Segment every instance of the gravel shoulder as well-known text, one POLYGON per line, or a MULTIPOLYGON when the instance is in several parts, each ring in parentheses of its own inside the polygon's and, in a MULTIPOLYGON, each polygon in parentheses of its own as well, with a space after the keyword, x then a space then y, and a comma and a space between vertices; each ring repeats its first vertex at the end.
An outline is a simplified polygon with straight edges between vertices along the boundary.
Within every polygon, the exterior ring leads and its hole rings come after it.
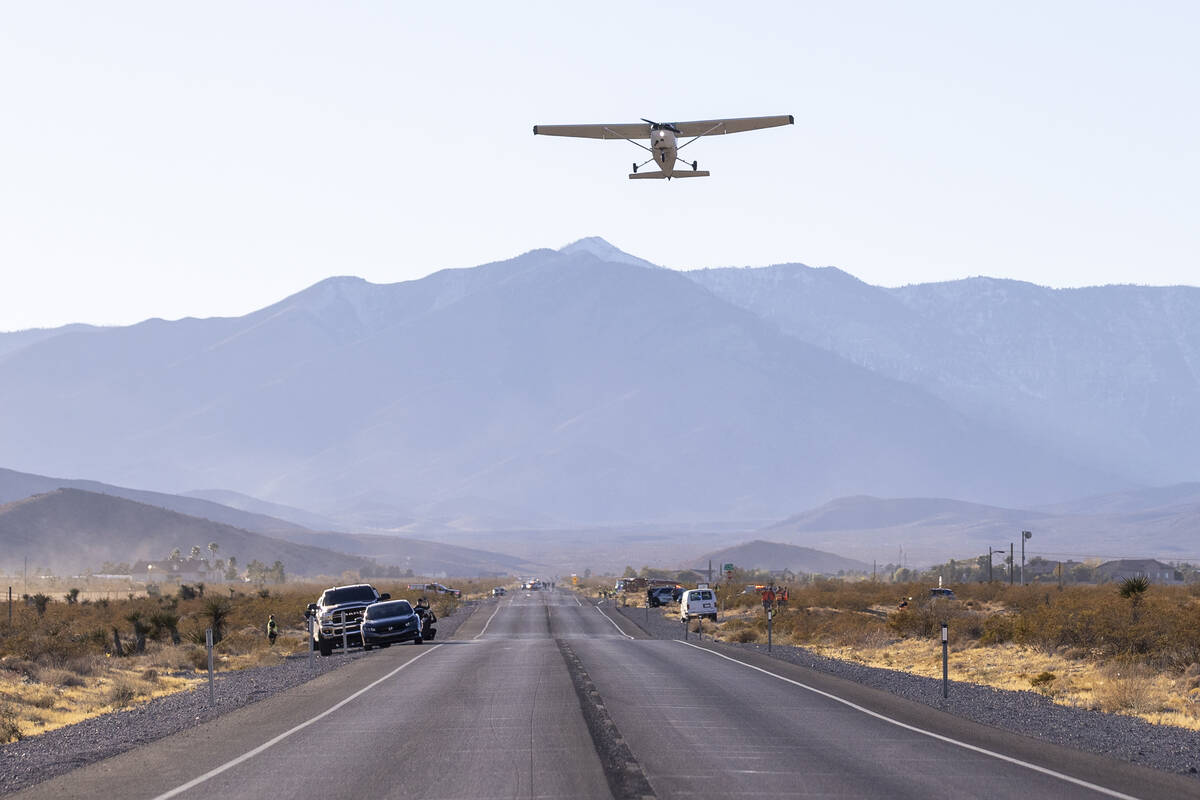
MULTIPOLYGON (((950 681, 949 698, 943 698, 941 680, 823 657, 801 647, 774 645, 771 657, 875 688, 973 721, 1070 747, 1168 772, 1200 778, 1200 732, 1170 726, 1156 725, 1131 717, 1058 705, 1036 692, 1002 690, 976 684, 950 681)), ((656 639, 682 639, 682 625, 653 612, 616 606, 615 610, 656 639)), ((720 643, 724 647, 767 654, 766 644, 720 643)))
MULTIPOLYGON (((284 664, 214 674, 215 706, 209 706, 207 681, 197 689, 158 698, 126 710, 106 714, 69 726, 0 746, 0 796, 12 793, 78 768, 107 758, 198 725, 296 686, 353 662, 366 655, 358 648, 345 655, 339 653, 327 658, 314 655, 312 668, 307 654, 289 656, 284 664)), ((438 619, 438 639, 448 639, 476 608, 479 602, 467 601, 452 613, 438 619)))

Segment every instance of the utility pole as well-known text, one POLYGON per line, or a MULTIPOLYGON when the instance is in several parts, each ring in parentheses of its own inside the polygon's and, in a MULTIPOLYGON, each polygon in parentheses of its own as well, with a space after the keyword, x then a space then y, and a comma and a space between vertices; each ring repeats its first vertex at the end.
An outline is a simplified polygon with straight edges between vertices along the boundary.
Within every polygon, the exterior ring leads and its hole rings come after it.
POLYGON ((1022 538, 1022 549, 1021 572, 1021 585, 1025 586, 1024 577, 1025 555, 1025 541, 1032 537, 1031 531, 1025 530, 1021 532, 1022 538))
POLYGON ((1014 543, 1010 542, 1010 557, 1008 562, 1009 566, 1009 581, 1011 587, 1014 582, 1014 543))
POLYGON ((993 580, 993 548, 989 545, 988 564, 988 581, 990 584, 993 580))

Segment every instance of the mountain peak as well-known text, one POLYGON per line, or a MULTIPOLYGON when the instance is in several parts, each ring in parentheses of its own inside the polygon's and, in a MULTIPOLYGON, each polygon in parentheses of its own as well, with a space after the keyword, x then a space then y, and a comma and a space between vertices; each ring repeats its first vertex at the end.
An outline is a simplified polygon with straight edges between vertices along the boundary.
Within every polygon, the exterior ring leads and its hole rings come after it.
POLYGON ((662 267, 622 251, 599 236, 592 236, 583 238, 561 248, 558 252, 568 255, 579 253, 587 253, 603 261, 628 264, 650 268, 661 269, 662 267))

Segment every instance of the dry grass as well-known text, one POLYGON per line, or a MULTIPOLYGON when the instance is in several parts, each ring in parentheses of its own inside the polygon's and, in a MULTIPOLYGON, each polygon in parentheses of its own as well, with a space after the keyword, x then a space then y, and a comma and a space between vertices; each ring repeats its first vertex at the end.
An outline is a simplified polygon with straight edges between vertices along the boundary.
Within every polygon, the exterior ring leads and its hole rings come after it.
MULTIPOLYGON (((1151 722, 1200 730, 1200 663, 1177 667, 1194 652, 1195 631, 1173 634, 1164 626, 1194 620, 1195 600, 1180 591, 1174 613, 1148 619, 1144 607, 1137 621, 1142 626, 1114 639, 1112 629, 1130 620, 1132 610, 1110 602, 1111 587, 1086 587, 1063 598, 1059 609, 1055 593, 999 590, 955 604, 915 602, 903 612, 890 603, 873 602, 876 586, 842 592, 834 585, 792 593, 791 608, 777 612, 772 625, 775 643, 801 645, 828 657, 935 678, 941 678, 940 619, 949 619, 952 633, 950 679, 1010 690, 1036 691, 1060 704, 1136 716, 1151 722), (1098 613, 1080 613, 1094 599, 1098 613), (1080 614, 1079 626, 1072 628, 1069 617, 1080 614), (826 600, 805 606, 804 600, 826 600), (1100 643, 1091 637, 1107 637, 1100 643)), ((722 612, 720 625, 705 627, 718 641, 766 643, 766 620, 760 605, 736 594, 722 612)), ((673 620, 678 610, 668 605, 660 613, 673 620)), ((1166 603, 1158 597, 1152 605, 1161 610, 1166 603)))
MULTIPOLYGON (((0 742, 53 730, 94 716, 202 685, 208 655, 202 643, 208 622, 204 613, 204 601, 217 597, 227 600, 230 608, 223 639, 214 650, 215 669, 224 671, 279 664, 288 654, 308 651, 303 614, 305 607, 334 582, 270 586, 264 594, 242 586, 210 586, 204 598, 182 600, 171 594, 175 587, 164 587, 164 595, 154 599, 126 584, 80 595, 91 602, 69 605, 60 598, 65 586, 43 591, 55 597, 42 617, 26 605, 14 605, 14 625, 0 637, 0 742), (172 643, 169 629, 161 628, 147 635, 144 653, 134 655, 135 641, 131 614, 148 623, 156 617, 178 617, 179 644, 172 643), (265 636, 265 621, 274 613, 281 631, 273 648, 265 636), (126 656, 115 655, 112 628, 119 632, 126 656)), ((496 580, 443 581, 462 590, 464 599, 489 595, 493 586, 511 582, 496 580)), ((417 599, 406 587, 410 579, 370 580, 380 590, 398 598, 417 599)), ((451 612, 462 602, 450 596, 429 597, 439 617, 451 612)))
POLYGON ((88 664, 89 674, 84 675, 62 668, 39 669, 33 679, 18 670, 0 669, 0 742, 13 740, 15 730, 22 736, 34 735, 75 723, 96 715, 119 709, 160 696, 189 689, 201 683, 199 677, 164 676, 151 666, 149 655, 134 659, 114 660, 100 669, 88 664))

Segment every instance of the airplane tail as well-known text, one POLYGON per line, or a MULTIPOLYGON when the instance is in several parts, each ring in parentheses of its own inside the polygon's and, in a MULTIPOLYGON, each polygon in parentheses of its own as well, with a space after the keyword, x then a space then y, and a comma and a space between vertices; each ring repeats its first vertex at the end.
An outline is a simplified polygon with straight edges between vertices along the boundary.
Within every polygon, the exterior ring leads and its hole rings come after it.
POLYGON ((683 171, 675 171, 669 174, 661 171, 639 172, 631 173, 627 176, 631 179, 658 179, 677 178, 706 177, 710 175, 710 171, 698 171, 687 170, 683 171))

